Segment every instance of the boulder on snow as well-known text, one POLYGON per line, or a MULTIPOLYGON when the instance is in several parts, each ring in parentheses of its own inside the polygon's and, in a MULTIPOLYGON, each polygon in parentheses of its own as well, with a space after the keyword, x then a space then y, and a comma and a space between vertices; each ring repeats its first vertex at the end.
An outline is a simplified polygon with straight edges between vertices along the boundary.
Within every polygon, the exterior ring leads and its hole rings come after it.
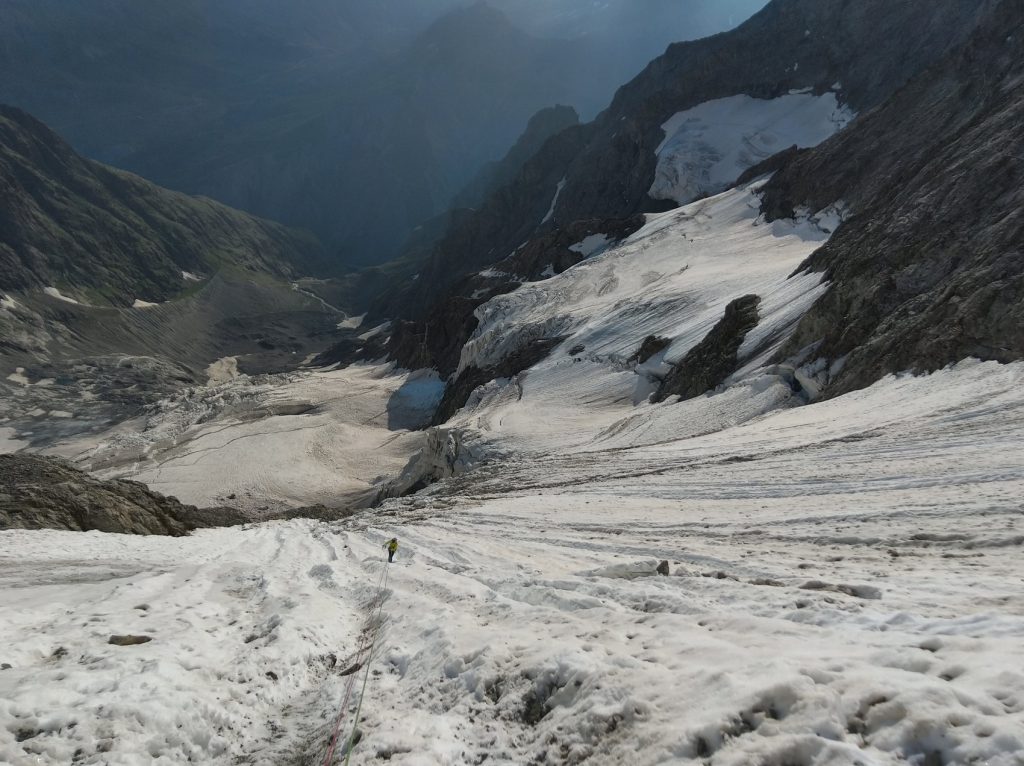
POLYGON ((138 635, 111 635, 107 644, 119 646, 132 646, 147 643, 153 640, 152 636, 138 635))
POLYGON ((664 576, 669 576, 670 572, 669 562, 666 560, 662 560, 656 569, 657 573, 664 576))

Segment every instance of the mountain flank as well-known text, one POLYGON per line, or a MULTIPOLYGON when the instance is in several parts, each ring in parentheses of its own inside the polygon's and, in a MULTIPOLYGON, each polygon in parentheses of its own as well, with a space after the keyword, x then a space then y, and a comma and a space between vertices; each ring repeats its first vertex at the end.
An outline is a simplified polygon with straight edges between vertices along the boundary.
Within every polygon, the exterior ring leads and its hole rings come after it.
POLYGON ((796 208, 820 209, 840 200, 848 205, 848 218, 831 240, 803 265, 807 271, 822 271, 832 286, 803 319, 782 354, 818 358, 835 373, 829 379, 828 395, 836 395, 868 385, 883 375, 904 370, 931 371, 969 356, 1008 363, 1024 357, 1024 1, 1004 0, 962 48, 916 78, 884 104, 823 145, 795 156, 768 182, 763 205, 768 217, 791 216, 796 208))
MULTIPOLYGON (((456 370, 461 349, 477 327, 476 309, 483 303, 524 283, 554 275, 571 266, 561 253, 567 248, 593 255, 590 243, 603 241, 607 247, 637 229, 622 225, 643 213, 669 209, 676 203, 652 199, 649 193, 655 181, 670 118, 709 103, 732 98, 755 109, 787 99, 817 99, 836 104, 832 130, 847 135, 837 114, 862 114, 864 121, 910 82, 959 48, 998 5, 994 0, 891 3, 873 0, 853 4, 836 0, 776 0, 737 29, 702 40, 676 44, 618 92, 610 107, 590 124, 572 126, 548 139, 521 167, 514 179, 491 194, 477 209, 456 215, 416 275, 385 293, 369 311, 372 319, 395 318, 388 352, 406 367, 434 367, 447 376, 456 370), (537 270, 515 266, 520 254, 529 252, 537 270), (564 242, 557 232, 573 232, 573 239, 564 242), (578 232, 581 222, 587 222, 586 233, 578 232)), ((802 153, 782 143, 777 159, 767 155, 762 164, 749 160, 760 173, 775 170, 802 153)), ((900 140, 913 141, 913 127, 905 124, 900 140)), ((816 211, 842 198, 833 178, 834 195, 816 211)), ((814 184, 819 176, 808 174, 806 184, 814 184)))
POLYGON ((63 294, 92 305, 132 306, 134 301, 161 302, 181 293, 202 277, 228 265, 289 280, 323 265, 324 251, 314 237, 244 214, 212 201, 168 191, 138 177, 83 158, 42 123, 17 108, 0 105, 0 290, 55 288, 63 294))

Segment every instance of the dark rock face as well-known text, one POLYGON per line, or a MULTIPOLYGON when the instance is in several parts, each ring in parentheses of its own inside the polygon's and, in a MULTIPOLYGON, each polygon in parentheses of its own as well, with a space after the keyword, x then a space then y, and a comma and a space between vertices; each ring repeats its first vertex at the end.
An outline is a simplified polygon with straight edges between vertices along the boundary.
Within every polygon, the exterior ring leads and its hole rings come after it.
POLYGON ((471 182, 455 197, 454 207, 475 207, 482 203, 493 193, 514 179, 523 166, 543 145, 547 140, 561 132, 580 123, 579 116, 575 109, 570 106, 558 105, 538 111, 529 121, 526 129, 502 160, 485 165, 471 182))
POLYGON ((466 277, 510 256, 517 248, 529 239, 550 209, 559 184, 565 176, 571 159, 584 146, 586 127, 572 127, 548 140, 540 152, 523 165, 514 181, 491 195, 486 204, 476 211, 459 211, 454 215, 446 233, 423 264, 415 280, 406 282, 381 298, 370 311, 375 316, 421 319, 431 313, 437 297, 444 294, 455 284, 466 277))
POLYGON ((61 529, 75 531, 99 530, 103 532, 181 536, 196 528, 243 523, 249 520, 231 509, 198 509, 151 491, 141 484, 129 481, 102 481, 72 467, 62 460, 26 454, 0 455, 0 529, 61 529))
POLYGON ((1024 358, 1024 119, 1024 4, 1019 0, 1006 0, 963 48, 917 78, 885 104, 831 140, 792 159, 765 188, 764 209, 769 217, 789 216, 797 205, 817 210, 841 199, 848 204, 850 215, 829 242, 809 258, 803 269, 824 272, 833 285, 805 316, 781 356, 812 347, 814 355, 830 360, 846 359, 825 392, 833 396, 871 384, 883 375, 902 370, 930 371, 968 356, 1006 362, 1024 358))
POLYGON ((761 299, 755 295, 748 295, 734 300, 728 304, 723 317, 699 344, 692 349, 676 364, 663 380, 654 396, 654 401, 661 401, 676 394, 684 400, 698 396, 718 386, 737 368, 739 349, 748 332, 758 325, 759 317, 758 307, 761 299))
POLYGON ((130 306, 135 298, 155 302, 169 299, 190 287, 182 271, 208 275, 222 267, 233 266, 285 278, 320 265, 325 254, 314 238, 227 208, 211 201, 169 192, 139 178, 81 158, 51 130, 22 111, 0 105, 0 289, 9 290, 55 286, 79 298, 87 291, 90 304, 130 306))
POLYGON ((644 364, 652 357, 667 348, 671 343, 671 339, 659 336, 649 335, 644 339, 636 353, 631 357, 629 361, 634 361, 640 364, 644 364))
POLYGON ((737 30, 702 40, 675 44, 618 93, 609 109, 594 123, 588 144, 571 163, 568 180, 556 210, 556 219, 567 220, 590 216, 617 216, 649 209, 648 195, 656 167, 655 149, 664 137, 660 126, 675 113, 713 99, 740 94, 769 99, 796 89, 809 88, 820 94, 839 81, 842 96, 856 111, 865 111, 887 99, 901 85, 965 39, 995 0, 957 0, 892 2, 873 0, 851 3, 844 0, 775 0, 737 30))
POLYGON ((473 366, 467 367, 446 388, 444 396, 436 411, 431 425, 436 426, 444 423, 466 404, 475 389, 491 381, 501 378, 511 378, 543 360, 564 338, 539 339, 504 359, 496 366, 483 369, 473 366))

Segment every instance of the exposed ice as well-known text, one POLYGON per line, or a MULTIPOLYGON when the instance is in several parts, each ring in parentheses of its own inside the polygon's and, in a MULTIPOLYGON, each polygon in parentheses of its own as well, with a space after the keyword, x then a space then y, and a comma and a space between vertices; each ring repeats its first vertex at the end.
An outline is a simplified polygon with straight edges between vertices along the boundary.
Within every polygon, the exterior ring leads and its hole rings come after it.
POLYGON ((787 95, 768 100, 741 95, 710 101, 675 115, 663 125, 665 137, 657 149, 658 161, 655 180, 650 191, 651 197, 686 203, 705 195, 722 191, 746 170, 770 156, 793 145, 803 148, 816 145, 848 124, 855 115, 847 106, 839 104, 835 94, 831 92, 816 96, 810 93, 792 92, 787 95))
POLYGON ((579 253, 586 258, 604 251, 613 240, 607 235, 598 233, 587 236, 582 241, 570 246, 569 250, 579 253))
MULTIPOLYGON (((762 320, 745 352, 759 351, 757 362, 771 352, 792 324, 825 289, 818 274, 789 277, 795 268, 830 236, 811 217, 765 224, 760 218, 756 183, 670 212, 649 217, 648 224, 624 242, 594 256, 552 279, 524 285, 511 293, 494 298, 477 309, 479 326, 461 354, 460 369, 470 365, 486 368, 540 335, 571 335, 566 345, 583 344, 589 353, 625 361, 648 335, 660 335, 674 340, 667 359, 672 362, 698 343, 719 319, 729 301, 751 292, 762 297, 762 320)), ((556 352, 530 374, 535 381, 538 375, 565 375, 578 380, 574 361, 556 352)), ((607 367, 604 372, 620 382, 605 381, 623 396, 622 386, 635 384, 635 377, 607 367)))

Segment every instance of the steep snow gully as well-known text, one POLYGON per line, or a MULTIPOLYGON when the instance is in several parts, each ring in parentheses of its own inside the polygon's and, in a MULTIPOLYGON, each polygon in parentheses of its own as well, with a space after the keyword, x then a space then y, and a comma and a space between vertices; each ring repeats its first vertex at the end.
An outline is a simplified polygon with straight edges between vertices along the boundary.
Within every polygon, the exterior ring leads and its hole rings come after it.
MULTIPOLYGON (((962 764, 1024 766, 1024 443, 1024 366, 966 361, 926 376, 897 375, 845 396, 814 403, 813 382, 827 375, 808 353, 788 368, 770 360, 794 322, 824 288, 818 276, 787 277, 828 236, 839 212, 806 213, 796 222, 763 223, 748 187, 653 217, 641 232, 560 275, 485 303, 463 364, 496 359, 542 331, 567 338, 545 360, 513 379, 490 382, 448 426, 472 460, 455 476, 341 522, 277 521, 171 539, 46 531, 0 532, 0 762, 21 766, 41 764, 323 764, 339 715, 349 724, 359 695, 342 704, 354 673, 369 673, 356 733, 345 729, 333 759, 340 764, 351 736, 353 764, 711 764, 715 766, 930 766, 962 764), (742 342, 735 372, 716 390, 686 401, 648 402, 653 379, 700 342, 735 297, 760 295, 759 323, 742 342), (368 619, 392 534, 401 539, 378 621, 368 619), (630 360, 645 335, 667 336, 673 343, 642 364, 630 360), (368 630, 377 634, 377 650, 362 669, 356 660, 368 630)), ((237 424, 174 420, 169 410, 143 430, 141 471, 152 470, 143 444, 164 444, 164 429, 177 422, 170 443, 216 445, 220 424, 258 434, 261 457, 280 450, 289 466, 319 454, 313 490, 320 497, 351 459, 365 491, 375 468, 339 442, 327 455, 314 443, 253 426, 251 407, 237 424)), ((325 411, 344 419, 354 444, 385 442, 379 404, 410 381, 386 369, 306 373, 283 382, 281 398, 261 389, 261 407, 299 395, 314 404, 343 374, 366 389, 342 409, 270 415, 327 427, 325 411)), ((234 492, 269 486, 281 502, 303 502, 299 489, 231 467, 245 455, 228 451, 219 462, 234 492)), ((204 464, 168 452, 167 480, 217 497, 204 464)), ((436 380, 420 377, 408 406, 435 396, 436 380)))

